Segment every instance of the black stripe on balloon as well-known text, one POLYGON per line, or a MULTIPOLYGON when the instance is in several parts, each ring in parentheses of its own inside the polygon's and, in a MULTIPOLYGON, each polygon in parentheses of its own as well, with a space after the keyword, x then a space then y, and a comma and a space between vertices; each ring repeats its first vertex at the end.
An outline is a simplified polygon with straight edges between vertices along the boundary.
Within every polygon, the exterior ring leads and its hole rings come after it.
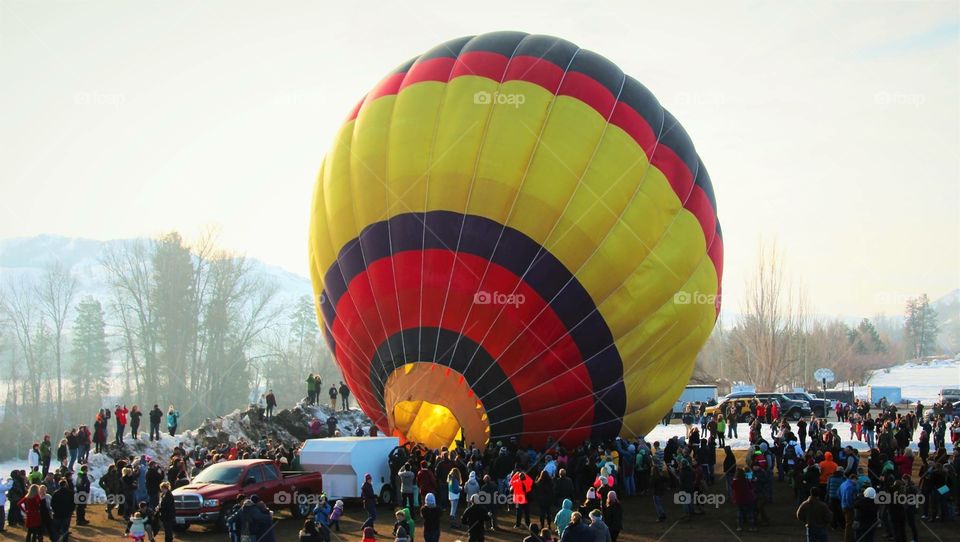
MULTIPOLYGON (((381 363, 372 362, 369 377, 374 396, 385 413, 384 385, 393 371, 408 363, 431 361, 436 364, 450 368, 462 374, 466 382, 474 392, 475 397, 484 397, 485 407, 497 405, 497 409, 492 412, 487 408, 491 440, 523 433, 522 412, 516 391, 508 381, 506 376, 489 353, 474 341, 453 331, 432 327, 423 327, 404 330, 391 336, 378 346, 375 358, 381 363), (434 353, 434 344, 439 345, 434 353)), ((412 396, 413 400, 431 401, 430 389, 423 394, 412 396)))
POLYGON ((350 281, 365 269, 364 256, 367 264, 403 251, 446 250, 456 246, 460 231, 459 251, 481 257, 520 276, 526 272, 524 280, 543 299, 550 302, 550 306, 565 326, 581 354, 597 401, 594 423, 599 429, 610 424, 619 424, 626 407, 626 393, 622 382, 623 364, 608 326, 587 291, 557 258, 525 234, 484 217, 441 211, 410 213, 372 224, 363 229, 359 237, 347 243, 325 275, 325 291, 321 299, 321 312, 332 329, 336 316, 335 307, 346 291, 350 281), (358 245, 362 237, 364 250, 362 255, 358 245))

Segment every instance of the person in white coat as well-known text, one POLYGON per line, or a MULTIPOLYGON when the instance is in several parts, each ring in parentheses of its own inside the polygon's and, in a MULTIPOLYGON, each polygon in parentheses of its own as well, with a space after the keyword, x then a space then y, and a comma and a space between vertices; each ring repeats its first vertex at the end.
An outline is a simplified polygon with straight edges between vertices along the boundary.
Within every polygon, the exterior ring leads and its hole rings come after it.
POLYGON ((28 470, 32 471, 34 467, 40 468, 41 457, 40 459, 39 443, 34 442, 28 454, 28 462, 29 468, 28 470))
POLYGON ((0 483, 0 532, 5 532, 6 508, 7 495, 6 494, 8 490, 12 489, 13 485, 12 479, 8 477, 0 483))

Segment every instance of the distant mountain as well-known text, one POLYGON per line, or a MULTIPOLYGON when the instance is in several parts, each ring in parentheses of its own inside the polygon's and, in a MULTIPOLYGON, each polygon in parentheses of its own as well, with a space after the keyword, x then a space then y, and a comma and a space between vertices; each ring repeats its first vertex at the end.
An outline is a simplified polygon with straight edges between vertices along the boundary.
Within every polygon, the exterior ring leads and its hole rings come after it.
MULTIPOLYGON (((105 302, 110 295, 107 270, 101 265, 100 260, 106 249, 128 243, 137 239, 121 239, 104 241, 80 238, 71 238, 54 235, 40 235, 35 237, 0 239, 0 283, 8 283, 24 278, 28 280, 39 279, 50 261, 58 260, 72 271, 78 279, 78 300, 88 295, 105 302)), ((309 279, 276 266, 264 263, 254 258, 248 258, 256 272, 266 281, 278 288, 277 299, 282 302, 291 302, 304 295, 312 295, 312 287, 309 279)))
POLYGON ((932 306, 937 313, 941 329, 939 336, 939 342, 947 348, 949 352, 955 354, 960 353, 960 289, 956 289, 946 295, 932 302, 932 306))

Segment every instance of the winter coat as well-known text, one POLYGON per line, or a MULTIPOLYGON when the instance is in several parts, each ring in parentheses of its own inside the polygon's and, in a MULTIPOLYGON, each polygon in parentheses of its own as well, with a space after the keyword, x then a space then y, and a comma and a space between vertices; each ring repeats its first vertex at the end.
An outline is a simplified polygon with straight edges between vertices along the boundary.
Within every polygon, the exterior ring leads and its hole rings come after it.
POLYGON ((524 473, 517 472, 511 478, 510 483, 510 487, 513 493, 513 499, 515 504, 520 505, 528 504, 527 495, 532 489, 533 485, 533 480, 524 473))
POLYGON ((398 475, 399 480, 400 478, 400 489, 402 494, 413 494, 415 485, 416 475, 412 470, 403 469, 398 475))
POLYGON ((533 491, 533 495, 537 503, 542 506, 548 506, 553 504, 555 495, 554 492, 553 481, 548 475, 534 482, 533 491))
POLYGON ((603 514, 604 521, 610 530, 616 532, 622 531, 623 527, 623 511, 622 506, 618 501, 604 507, 603 514))
POLYGON ((24 516, 24 527, 29 528, 38 528, 42 526, 41 510, 41 506, 44 506, 39 495, 34 497, 23 497, 17 504, 24 516))
POLYGON ((561 542, 595 542, 596 538, 595 532, 593 531, 581 521, 580 523, 574 525, 570 525, 566 528, 560 538, 561 542))
POLYGON ((469 477, 467 481, 463 486, 464 495, 468 503, 470 499, 473 495, 479 494, 480 489, 480 485, 477 479, 476 472, 471 471, 469 477))
POLYGON ((571 516, 573 512, 573 502, 569 499, 564 499, 560 510, 556 515, 554 521, 558 534, 562 536, 563 532, 570 522, 571 516))
POLYGON ((68 486, 59 488, 52 494, 51 501, 51 506, 53 513, 56 518, 66 518, 70 516, 75 509, 75 495, 73 490, 68 486))
POLYGON ((754 503, 756 498, 750 481, 745 478, 735 478, 732 483, 732 499, 735 504, 740 505, 750 505, 754 503))
POLYGON ((824 460, 819 463, 820 473, 820 479, 819 481, 820 485, 826 485, 829 479, 838 468, 838 465, 833 460, 833 454, 827 451, 824 455, 824 460))
POLYGON ((828 505, 820 499, 811 496, 800 505, 796 513, 797 519, 805 523, 806 527, 822 528, 826 528, 830 525, 833 515, 828 505))
POLYGON ((594 542, 612 542, 610 531, 608 527, 605 523, 602 518, 596 518, 588 527, 594 534, 594 542))

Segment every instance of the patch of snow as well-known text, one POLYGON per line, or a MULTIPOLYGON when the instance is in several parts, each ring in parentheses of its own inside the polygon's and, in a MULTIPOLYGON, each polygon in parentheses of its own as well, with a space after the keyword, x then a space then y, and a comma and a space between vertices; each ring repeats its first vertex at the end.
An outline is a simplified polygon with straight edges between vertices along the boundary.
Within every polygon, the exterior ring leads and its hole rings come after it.
MULTIPOLYGON (((921 363, 909 362, 885 369, 874 371, 866 385, 876 386, 896 386, 902 389, 901 395, 904 400, 913 403, 919 400, 929 405, 938 401, 940 390, 944 388, 955 388, 960 387, 960 360, 938 360, 927 363, 921 363)), ((867 386, 856 386, 854 390, 855 396, 859 398, 867 398, 867 386)))

